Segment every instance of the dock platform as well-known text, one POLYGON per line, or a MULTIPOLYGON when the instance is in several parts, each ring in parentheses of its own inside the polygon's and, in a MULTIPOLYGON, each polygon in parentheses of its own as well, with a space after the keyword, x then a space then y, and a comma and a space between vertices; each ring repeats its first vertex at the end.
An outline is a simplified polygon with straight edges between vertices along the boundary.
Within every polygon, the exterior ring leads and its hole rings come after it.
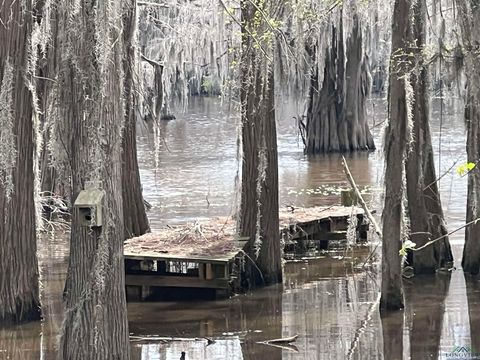
MULTIPOLYGON (((242 289, 242 272, 244 260, 244 249, 248 239, 238 237, 235 233, 235 220, 231 218, 215 218, 206 222, 181 225, 172 227, 168 226, 156 233, 150 233, 127 240, 124 247, 127 295, 127 300, 146 300, 150 298, 161 298, 177 289, 187 289, 196 293, 202 292, 213 297, 225 297, 242 289)), ((308 248, 325 248, 330 240, 339 240, 346 239, 350 220, 354 216, 355 235, 358 240, 365 238, 368 227, 362 209, 354 207, 330 206, 332 207, 290 208, 279 212, 280 222, 279 240, 284 242, 286 252, 301 252, 308 248)))

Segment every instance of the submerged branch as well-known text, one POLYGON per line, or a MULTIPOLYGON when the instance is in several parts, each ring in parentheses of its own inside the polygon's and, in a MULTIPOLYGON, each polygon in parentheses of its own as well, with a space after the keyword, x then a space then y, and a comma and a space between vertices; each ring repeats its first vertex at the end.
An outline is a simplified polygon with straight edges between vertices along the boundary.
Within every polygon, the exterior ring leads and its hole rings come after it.
POLYGON ((264 341, 258 342, 256 343, 261 344, 279 348, 285 350, 293 351, 298 353, 299 352, 298 348, 294 345, 292 343, 296 341, 298 337, 297 333, 296 335, 289 337, 275 339, 264 341))
POLYGON ((295 345, 291 344, 281 344, 283 345, 277 344, 264 342, 260 342, 260 344, 270 346, 284 350, 292 351, 298 353, 299 353, 299 350, 295 345))
POLYGON ((377 309, 380 302, 381 296, 382 295, 378 294, 377 298, 373 301, 368 310, 364 320, 361 322, 360 327, 356 330, 355 335, 348 352, 348 359, 352 359, 354 355, 356 353, 355 351, 358 347, 360 336, 364 333, 367 328, 368 325, 372 318, 373 314, 377 309))
POLYGON ((261 343, 272 344, 288 344, 294 342, 295 342, 298 337, 298 335, 294 335, 294 336, 276 339, 268 340, 261 343))

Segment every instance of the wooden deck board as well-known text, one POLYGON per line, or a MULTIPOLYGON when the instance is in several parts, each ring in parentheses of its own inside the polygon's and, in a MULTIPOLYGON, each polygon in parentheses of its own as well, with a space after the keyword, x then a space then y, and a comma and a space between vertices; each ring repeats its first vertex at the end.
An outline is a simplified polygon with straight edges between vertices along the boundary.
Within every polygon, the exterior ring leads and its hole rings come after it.
POLYGON ((125 279, 125 286, 142 286, 165 287, 177 287, 200 288, 223 289, 227 289, 229 286, 229 280, 227 279, 220 278, 208 280, 197 278, 199 277, 177 276, 147 275, 126 274, 125 279))
POLYGON ((150 252, 134 253, 126 251, 125 250, 124 255, 125 259, 140 260, 149 260, 182 261, 188 261, 200 263, 217 263, 222 264, 227 263, 234 257, 238 254, 238 251, 235 251, 219 255, 209 256, 202 256, 188 255, 188 257, 176 254, 164 254, 156 252, 150 252))
MULTIPOLYGON (((169 227, 154 234, 148 234, 127 240, 125 244, 124 254, 126 259, 142 260, 191 261, 201 263, 224 263, 229 261, 243 250, 246 240, 240 241, 235 234, 235 220, 231 218, 216 218, 204 223, 187 224, 183 226, 169 227)), ((309 235, 323 231, 322 224, 338 222, 352 215, 363 216, 363 209, 355 207, 332 206, 328 207, 294 208, 293 212, 287 209, 279 211, 280 227, 279 235, 287 233, 291 235, 302 228, 309 235)), ((332 225, 332 235, 336 240, 340 235, 340 229, 332 225)), ((302 238, 302 233, 297 233, 292 239, 302 238)), ((328 235, 322 235, 322 239, 328 239, 328 235)))

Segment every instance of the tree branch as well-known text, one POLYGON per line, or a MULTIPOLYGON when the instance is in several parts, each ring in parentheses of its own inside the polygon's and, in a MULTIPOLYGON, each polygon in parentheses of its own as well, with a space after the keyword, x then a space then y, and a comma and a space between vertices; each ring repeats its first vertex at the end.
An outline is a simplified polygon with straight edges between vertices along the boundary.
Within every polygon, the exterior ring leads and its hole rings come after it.
POLYGON ((422 246, 418 248, 413 248, 415 247, 410 248, 410 250, 415 251, 419 251, 431 245, 436 242, 445 238, 460 230, 480 221, 480 218, 477 218, 452 231, 437 238, 433 240, 429 241, 422 246))
POLYGON ((342 155, 342 163, 346 176, 360 203, 360 204, 364 210, 367 217, 370 221, 374 227, 375 233, 382 239, 382 233, 380 228, 368 207, 359 190, 349 169, 346 159, 342 155))
POLYGON ((141 55, 141 59, 147 62, 151 65, 155 67, 157 66, 162 67, 164 66, 156 61, 152 60, 148 58, 142 54, 141 55))
POLYGON ((141 6, 151 6, 165 8, 169 8, 169 5, 164 3, 158 3, 142 1, 140 1, 136 3, 138 4, 136 5, 141 6))

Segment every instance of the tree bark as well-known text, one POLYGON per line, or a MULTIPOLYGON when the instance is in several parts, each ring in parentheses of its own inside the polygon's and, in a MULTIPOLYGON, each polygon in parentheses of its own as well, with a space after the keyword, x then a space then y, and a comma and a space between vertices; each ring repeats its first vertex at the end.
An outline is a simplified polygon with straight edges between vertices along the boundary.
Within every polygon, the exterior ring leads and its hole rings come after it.
MULTIPOLYGON (((368 65, 364 55, 362 32, 357 14, 353 15, 353 29, 351 34, 344 45, 343 17, 340 13, 338 25, 332 24, 331 47, 326 51, 323 69, 323 81, 320 88, 319 79, 319 69, 313 56, 314 67, 311 78, 306 126, 306 141, 305 152, 309 154, 332 152, 344 152, 362 150, 374 150, 375 146, 366 119, 366 102, 370 89, 370 79, 368 65)), ((310 49, 310 56, 316 53, 314 49, 310 49)))
POLYGON ((5 0, 0 7, 0 178, 0 323, 36 320, 40 319, 39 278, 36 237, 36 224, 34 190, 34 136, 32 116, 33 104, 28 82, 33 75, 28 73, 32 27, 32 0, 23 1, 5 0))
POLYGON ((124 232, 121 166, 121 138, 125 118, 123 92, 124 83, 122 57, 124 53, 122 18, 127 4, 122 2, 107 3, 84 0, 78 2, 71 0, 57 4, 58 23, 58 51, 60 72, 58 76, 58 111, 62 122, 59 126, 63 141, 66 145, 66 155, 71 172, 72 200, 76 199, 80 191, 91 186, 100 187, 104 192, 102 208, 103 227, 86 227, 81 225, 78 211, 73 211, 70 239, 70 256, 65 291, 65 317, 60 334, 59 359, 130 359, 130 352, 125 290, 123 248, 124 232))
MULTIPOLYGON (((477 1, 469 0, 455 2, 458 8, 462 32, 464 49, 466 82, 467 94, 465 106, 465 118, 467 130, 467 162, 476 164, 476 167, 468 173, 468 188, 466 218, 467 223, 476 219, 480 218, 480 112, 480 70, 478 66, 478 52, 480 45, 480 8, 477 1)), ((472 274, 480 274, 480 222, 477 222, 466 228, 465 233, 465 242, 462 261, 462 266, 464 271, 472 274)))
POLYGON ((142 59, 147 62, 153 67, 154 71, 154 75, 153 88, 148 88, 147 90, 146 101, 148 109, 147 110, 147 115, 145 115, 145 121, 155 121, 158 125, 163 116, 167 116, 165 109, 163 105, 164 101, 163 76, 164 66, 158 62, 151 60, 142 55, 142 59))
MULTIPOLYGON (((57 174, 55 169, 52 165, 51 154, 49 147, 50 137, 50 130, 54 116, 50 112, 53 98, 52 93, 55 87, 53 79, 55 78, 57 72, 56 61, 56 43, 46 44, 41 44, 37 50, 40 61, 39 61, 35 70, 37 79, 35 88, 38 100, 39 114, 39 119, 42 137, 42 147, 40 151, 40 164, 39 168, 40 190, 43 192, 54 193, 57 189, 57 174)), ((52 34, 56 34, 56 28, 57 22, 45 16, 45 0, 36 2, 34 11, 36 15, 35 17, 39 27, 48 22, 52 34)), ((56 38, 54 35, 51 39, 54 42, 56 38)))
POLYGON ((248 261, 247 275, 252 286, 282 282, 282 251, 279 232, 278 203, 278 161, 276 131, 274 98, 273 63, 267 56, 273 56, 273 40, 268 41, 262 39, 262 34, 267 34, 269 28, 262 19, 260 25, 255 23, 255 16, 259 17, 258 8, 269 15, 271 2, 263 2, 255 1, 255 6, 249 1, 242 1, 242 53, 240 66, 241 80, 241 87, 240 91, 242 110, 242 126, 241 133, 243 154, 242 159, 242 177, 241 200, 238 222, 238 234, 249 237, 247 252, 252 261, 257 264, 253 267, 248 261), (251 35, 254 31, 257 35, 256 39, 251 35))
MULTIPOLYGON (((414 14, 413 39, 413 47, 412 52, 415 56, 416 62, 416 69, 412 71, 410 80, 413 91, 412 118, 412 140, 409 144, 408 155, 406 163, 406 174, 408 209, 410 224, 410 239, 419 247, 431 240, 447 234, 439 191, 437 186, 429 122, 428 67, 425 63, 423 50, 426 44, 426 2, 419 0, 413 7, 414 14)), ((433 273, 439 268, 453 261, 453 257, 448 238, 446 237, 440 241, 417 252, 410 252, 407 260, 409 265, 413 267, 416 274, 427 273, 433 273)))
POLYGON ((403 198, 404 166, 405 150, 408 137, 408 130, 407 91, 409 71, 408 67, 407 48, 411 29, 410 16, 411 0, 395 0, 392 30, 392 53, 390 63, 390 72, 388 102, 388 123, 385 134, 385 158, 386 162, 385 181, 385 199, 382 217, 383 223, 382 270, 381 300, 380 305, 382 310, 393 310, 403 308, 404 303, 401 270, 401 258, 398 253, 402 246, 403 228, 403 208, 402 204, 403 198))
POLYGON ((144 234, 150 230, 144 202, 138 164, 136 142, 136 122, 137 118, 135 110, 138 104, 137 85, 137 79, 135 75, 135 65, 137 61, 136 46, 136 29, 137 23, 136 0, 130 0, 130 7, 127 8, 123 18, 124 30, 124 44, 125 53, 123 58, 123 62, 125 81, 124 85, 125 103, 125 125, 123 131, 122 158, 122 184, 123 206, 125 233, 124 238, 126 239, 144 234))

